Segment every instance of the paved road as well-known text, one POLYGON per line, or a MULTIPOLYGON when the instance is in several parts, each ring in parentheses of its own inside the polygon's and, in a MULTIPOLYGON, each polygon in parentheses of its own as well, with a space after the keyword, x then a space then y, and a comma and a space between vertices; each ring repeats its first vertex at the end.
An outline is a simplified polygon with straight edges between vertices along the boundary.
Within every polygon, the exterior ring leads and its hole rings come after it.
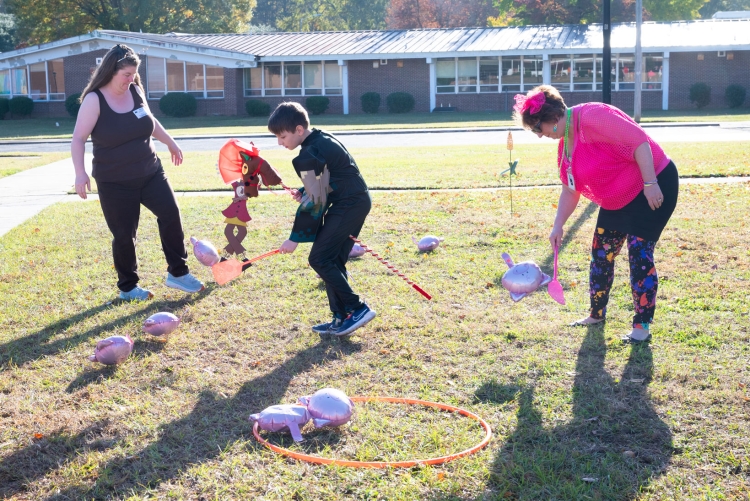
MULTIPOLYGON (((441 132, 432 131, 401 133, 341 133, 340 137, 348 148, 369 147, 379 146, 386 147, 409 146, 472 145, 499 143, 504 144, 507 137, 507 130, 480 130, 476 131, 441 132)), ((658 143, 677 142, 750 141, 750 123, 743 123, 703 126, 687 126, 647 127, 648 132, 658 143)), ((69 151, 69 142, 38 142, 31 144, 8 144, 0 141, 0 152, 50 152, 69 151)), ((184 151, 218 151, 227 139, 223 138, 182 138, 177 140, 184 151)), ((261 149, 274 149, 279 148, 274 137, 265 134, 253 136, 239 136, 253 141, 261 149)), ((513 134, 515 144, 549 142, 553 141, 545 138, 540 139, 528 131, 515 130, 513 134)), ((167 152, 166 147, 156 141, 158 152, 167 152)), ((87 151, 91 152, 90 142, 87 146, 87 151)))

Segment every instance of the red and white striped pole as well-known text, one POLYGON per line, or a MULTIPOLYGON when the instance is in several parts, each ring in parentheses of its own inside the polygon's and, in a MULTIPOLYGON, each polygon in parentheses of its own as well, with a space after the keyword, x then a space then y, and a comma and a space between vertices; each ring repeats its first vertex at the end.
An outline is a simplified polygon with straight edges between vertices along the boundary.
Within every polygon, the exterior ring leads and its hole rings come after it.
POLYGON ((378 254, 371 249, 360 240, 350 235, 350 238, 361 246, 366 252, 370 254, 387 267, 392 272, 404 280, 427 299, 431 301, 432 296, 425 291, 417 284, 411 280, 378 254))

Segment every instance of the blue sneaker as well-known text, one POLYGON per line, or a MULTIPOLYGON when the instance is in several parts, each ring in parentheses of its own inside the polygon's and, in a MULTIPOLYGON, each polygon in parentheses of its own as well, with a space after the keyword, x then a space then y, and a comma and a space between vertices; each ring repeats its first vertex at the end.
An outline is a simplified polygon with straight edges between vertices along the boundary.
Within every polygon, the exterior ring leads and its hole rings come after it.
POLYGON ((166 285, 169 287, 178 289, 190 293, 198 292, 204 289, 204 284, 189 273, 183 276, 175 277, 170 273, 167 274, 166 285))
POLYGON ((153 298, 153 294, 148 290, 137 286, 131 290, 127 292, 121 290, 119 294, 119 299, 130 302, 131 301, 144 301, 153 298))
POLYGON ((331 329, 339 327, 344 320, 335 314, 333 315, 332 321, 315 325, 312 328, 313 332, 317 333, 321 335, 329 334, 331 329))
POLYGON ((369 308, 368 304, 363 304, 362 306, 352 312, 337 325, 331 327, 327 333, 338 336, 345 336, 350 334, 357 329, 365 325, 376 317, 376 312, 369 308))

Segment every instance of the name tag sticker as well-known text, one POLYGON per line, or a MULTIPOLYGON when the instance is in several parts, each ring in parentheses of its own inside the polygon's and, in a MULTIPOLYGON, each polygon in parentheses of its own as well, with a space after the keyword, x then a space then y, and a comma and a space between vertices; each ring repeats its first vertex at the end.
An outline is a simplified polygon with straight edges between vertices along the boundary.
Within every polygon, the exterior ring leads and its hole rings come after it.
POLYGON ((575 181, 572 174, 572 169, 570 166, 567 170, 567 175, 568 187, 573 190, 575 190, 575 181))
POLYGON ((137 118, 139 119, 149 115, 149 110, 145 108, 141 107, 133 111, 137 118))

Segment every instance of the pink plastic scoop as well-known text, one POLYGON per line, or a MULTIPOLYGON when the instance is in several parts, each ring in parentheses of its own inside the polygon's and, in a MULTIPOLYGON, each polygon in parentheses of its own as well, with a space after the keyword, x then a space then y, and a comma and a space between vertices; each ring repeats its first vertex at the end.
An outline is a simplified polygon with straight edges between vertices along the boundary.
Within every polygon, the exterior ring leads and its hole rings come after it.
POLYGON ((562 305, 564 305, 565 301, 563 289, 561 283, 557 280, 558 272, 558 246, 555 246, 554 253, 554 268, 553 279, 548 285, 547 289, 550 296, 557 302, 562 305))

